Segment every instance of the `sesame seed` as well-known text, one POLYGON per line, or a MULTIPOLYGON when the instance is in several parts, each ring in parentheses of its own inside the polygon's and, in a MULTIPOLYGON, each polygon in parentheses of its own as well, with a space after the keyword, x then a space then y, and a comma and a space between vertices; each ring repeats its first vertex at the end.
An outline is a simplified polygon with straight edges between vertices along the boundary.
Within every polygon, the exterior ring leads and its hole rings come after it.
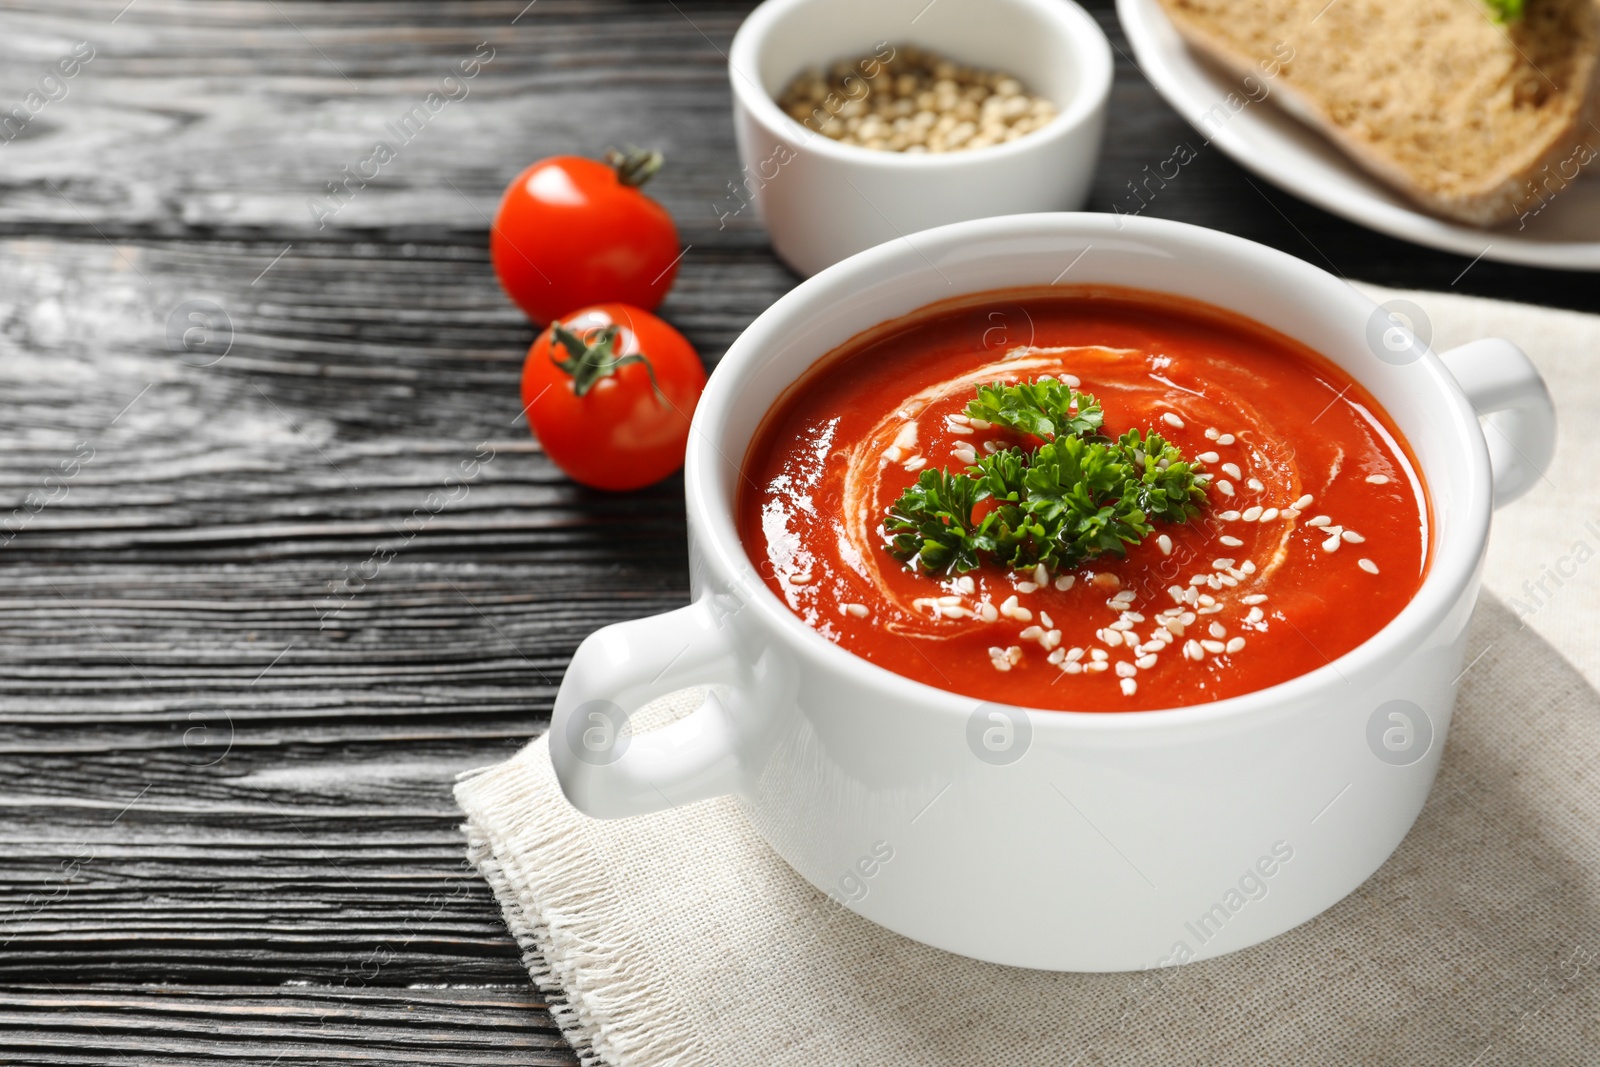
POLYGON ((857 618, 864 618, 869 614, 869 610, 864 604, 856 603, 845 603, 841 605, 841 613, 857 618))
POLYGON ((1014 588, 1020 593, 1026 594, 1035 592, 1039 587, 1032 582, 1026 581, 1015 582, 1014 588))
POLYGON ((1071 589, 1075 582, 1075 576, 1070 574, 1060 576, 1055 580, 1054 587, 1058 590, 1063 591, 1071 589))
POLYGON ((1157 656, 1152 653, 1140 657, 1135 661, 1137 668, 1147 670, 1153 668, 1157 662, 1157 656))
POLYGON ((1118 647, 1122 645, 1123 641, 1123 636, 1121 632, 1117 630, 1109 628, 1105 628, 1097 631, 1097 636, 1107 645, 1113 647, 1118 647))
POLYGON ((1132 602, 1136 598, 1136 594, 1132 589, 1120 591, 1108 601, 1108 604, 1118 604, 1125 605, 1132 602))
POLYGON ((946 429, 953 434, 962 435, 971 435, 976 432, 970 426, 964 425, 947 424, 946 429))
POLYGON ((1108 669, 1109 665, 1106 661, 1100 660, 1096 660, 1084 664, 1084 670, 1095 672, 1102 672, 1108 669))
POLYGON ((1073 647, 1065 651, 1065 657, 1067 661, 1072 662, 1082 659, 1085 653, 1085 649, 1081 647, 1073 647))
POLYGON ((1268 598, 1263 594, 1252 594, 1242 598, 1242 602, 1248 605, 1252 605, 1265 602, 1268 598))
POLYGON ((1378 574, 1379 570, 1376 564, 1369 559, 1365 558, 1358 559, 1358 565, 1365 571, 1372 574, 1378 574))
POLYGON ((1286 519, 1293 519, 1298 518, 1301 512, 1298 509, 1291 506, 1283 509, 1281 512, 1281 516, 1286 519))
POLYGON ((985 453, 992 454, 1001 450, 1004 446, 1000 441, 994 440, 987 440, 982 443, 982 447, 985 453))
POLYGON ((1120 681, 1121 692, 1126 696, 1130 696, 1134 695, 1137 689, 1137 682, 1132 678, 1122 678, 1120 681))
POLYGON ((992 666, 998 671, 1006 672, 1010 671, 1012 665, 1008 658, 1006 650, 992 645, 988 650, 992 666))
POLYGON ((992 603, 985 602, 980 605, 978 614, 980 619, 986 623, 992 623, 996 621, 998 617, 998 611, 992 603))
POLYGON ((1125 611, 1121 616, 1121 620, 1133 623, 1143 622, 1145 619, 1144 615, 1131 611, 1125 611))
POLYGON ((1228 480, 1219 480, 1216 484, 1219 491, 1226 496, 1232 497, 1235 493, 1233 485, 1228 480))
POLYGON ((1109 628, 1118 631, 1126 631, 1133 628, 1134 623, 1126 618, 1121 618, 1110 624, 1109 628))
POLYGON ((1351 543, 1363 543, 1366 539, 1354 530, 1347 530, 1342 531, 1341 536, 1344 541, 1351 543))
POLYGON ((1001 615, 1024 622, 1031 621, 1032 615, 1030 610, 1018 604, 1017 597, 1013 595, 1003 602, 999 609, 1001 615))
POLYGON ((963 601, 959 595, 944 595, 936 598, 936 602, 941 605, 950 605, 959 604, 963 601))
POLYGON ((1234 510, 1229 510, 1220 513, 1218 518, 1223 521, 1238 521, 1241 516, 1241 512, 1234 510))
POLYGON ((1032 640, 1041 636, 1045 632, 1038 625, 1031 625, 1021 631, 1019 635, 1020 639, 1025 640, 1032 640))
POLYGON ((1191 639, 1186 642, 1183 649, 1184 654, 1186 658, 1196 661, 1203 659, 1204 653, 1200 644, 1196 641, 1191 639))
POLYGON ((1241 564, 1239 569, 1242 573, 1247 575, 1255 573, 1257 568, 1253 561, 1247 560, 1241 564))
POLYGON ((1228 547, 1237 547, 1242 546, 1244 542, 1240 539, 1229 535, 1224 535, 1219 538, 1220 543, 1228 547))
POLYGON ((975 418, 969 418, 969 424, 975 428, 981 430, 987 430, 991 428, 993 424, 987 421, 975 418))
POLYGON ((1243 521, 1252 522, 1260 518, 1263 513, 1263 508, 1259 506, 1253 506, 1244 511, 1242 515, 1243 521))
POLYGON ((1200 641, 1200 645, 1204 650, 1213 654, 1220 654, 1224 652, 1226 647, 1223 641, 1217 640, 1204 639, 1200 641))
POLYGON ((1230 568, 1234 565, 1235 560, 1231 558, 1223 558, 1212 561, 1212 565, 1213 569, 1220 570, 1226 570, 1230 568))
POLYGON ((1265 487, 1263 483, 1258 479, 1253 477, 1247 481, 1247 486, 1253 491, 1259 492, 1264 491, 1265 487))
POLYGON ((1246 617, 1246 623, 1256 623, 1261 621, 1264 617, 1264 613, 1260 607, 1252 607, 1246 617))
POLYGON ((1021 662, 1023 656, 1022 649, 1017 646, 1009 646, 1005 651, 1008 660, 1013 666, 1021 662))
POLYGON ((1171 539, 1167 534, 1163 533, 1157 537, 1157 544, 1163 555, 1170 555, 1172 550, 1172 543, 1171 539))
POLYGON ((1126 678, 1131 678, 1136 674, 1137 670, 1134 664, 1126 661, 1118 661, 1115 665, 1115 671, 1119 677, 1126 678))
POLYGON ((1213 605, 1216 603, 1215 599, 1207 595, 1203 594, 1198 597, 1201 604, 1208 607, 1213 605))
POLYGON ((1335 533, 1324 540, 1321 544, 1323 550, 1329 552, 1337 551, 1341 543, 1339 535, 1335 533))
POLYGON ((1226 634, 1226 629, 1220 622, 1214 621, 1208 625, 1208 633, 1215 638, 1223 638, 1226 634))
POLYGON ((1220 458, 1219 454, 1214 451, 1209 451, 1200 454, 1195 457, 1198 462, 1207 463, 1216 463, 1220 458))
POLYGON ((1242 472, 1240 468, 1237 464, 1230 462, 1222 464, 1221 469, 1232 478, 1238 478, 1242 477, 1242 472))
POLYGON ((1221 604, 1205 607, 1200 607, 1196 609, 1196 614, 1211 615, 1219 613, 1224 610, 1221 604))
POLYGON ((1238 579, 1226 574, 1216 576, 1217 583, 1230 588, 1238 586, 1238 579))
POLYGON ((954 413, 946 416, 948 422, 964 425, 969 424, 971 420, 965 413, 954 413))
POLYGON ((1379 485, 1387 484, 1390 480, 1387 476, 1379 474, 1366 476, 1366 482, 1370 484, 1379 485))
POLYGON ((973 614, 963 607, 955 605, 948 605, 940 608, 942 615, 947 618, 956 619, 965 617, 969 617, 973 614))
POLYGON ((1167 412, 1162 417, 1163 421, 1168 425, 1180 429, 1184 428, 1184 422, 1179 416, 1171 412, 1167 412))
POLYGON ((1220 435, 1219 431, 1214 427, 1208 427, 1205 431, 1205 437, 1210 440, 1217 440, 1220 435))
POLYGON ((952 584, 955 589, 962 593, 971 594, 975 592, 976 586, 974 579, 968 575, 964 575, 955 579, 952 584))
POLYGON ((1259 521, 1264 523, 1276 520, 1280 514, 1278 509, 1269 507, 1260 514, 1259 521))
POLYGON ((1300 497, 1294 502, 1293 507, 1297 509, 1306 509, 1313 501, 1313 496, 1310 494, 1305 494, 1300 497))
POLYGON ((1224 648, 1229 654, 1236 653, 1244 648, 1246 642, 1243 637, 1236 636, 1228 641, 1224 648))
POLYGON ((1034 569, 1033 574, 1033 581, 1038 587, 1043 587, 1049 585, 1049 572, 1043 563, 1038 563, 1034 569))
POLYGON ((1102 662, 1108 660, 1108 654, 1105 650, 1096 648, 1089 651, 1090 658, 1095 661, 1102 662))
POLYGON ((1324 527, 1329 525, 1332 521, 1330 517, 1326 515, 1318 515, 1307 521, 1307 525, 1311 527, 1324 527))
POLYGON ((1235 436, 1232 434, 1222 434, 1217 438, 1218 444, 1225 446, 1232 445, 1235 441, 1235 436))
POLYGON ((1066 649, 1057 648, 1047 655, 1047 662, 1053 665, 1060 665, 1063 661, 1066 653, 1066 649))

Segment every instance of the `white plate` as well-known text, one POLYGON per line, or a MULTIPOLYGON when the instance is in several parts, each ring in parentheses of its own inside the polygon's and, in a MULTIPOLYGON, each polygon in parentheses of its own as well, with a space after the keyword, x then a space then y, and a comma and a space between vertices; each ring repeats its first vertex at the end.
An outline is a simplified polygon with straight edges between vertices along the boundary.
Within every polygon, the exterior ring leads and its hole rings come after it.
MULTIPOLYGON (((1267 181, 1334 214, 1395 237, 1466 256, 1550 268, 1600 271, 1600 181, 1580 178, 1550 200, 1522 229, 1516 220, 1490 230, 1468 227, 1427 215, 1356 166, 1322 136, 1290 116, 1272 97, 1260 103, 1249 103, 1224 122, 1211 121, 1210 144, 1267 181)), ((1201 118, 1233 93, 1243 100, 1239 79, 1188 50, 1156 0, 1117 0, 1117 12, 1141 69, 1166 100, 1202 134, 1201 118)), ((1213 114, 1227 114, 1226 105, 1213 114)))

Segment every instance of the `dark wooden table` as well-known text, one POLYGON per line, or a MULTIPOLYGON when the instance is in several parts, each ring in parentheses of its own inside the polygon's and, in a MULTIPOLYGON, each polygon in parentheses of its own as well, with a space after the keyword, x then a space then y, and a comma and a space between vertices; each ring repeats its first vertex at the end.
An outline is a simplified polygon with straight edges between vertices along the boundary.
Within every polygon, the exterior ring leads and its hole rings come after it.
MULTIPOLYGON (((529 985, 487 890, 466 866, 450 786, 456 772, 503 759, 543 726, 566 661, 581 637, 600 625, 677 606, 688 595, 680 481, 619 498, 574 488, 541 456, 519 417, 517 378, 531 329, 499 293, 487 263, 485 221, 506 181, 535 157, 640 141, 664 148, 670 164, 653 184, 691 246, 665 311, 713 365, 736 333, 796 280, 774 260, 751 212, 718 223, 737 168, 723 55, 747 4, 485 0, 473 3, 125 0, 2 0, 0 10, 0 106, 24 109, 0 134, 0 969, 0 1061, 7 1063, 576 1063, 529 985), (494 58, 334 215, 310 206, 485 41, 494 58), (45 80, 79 41, 93 54, 70 79, 45 80), (461 463, 488 449, 493 458, 461 484, 461 463)), ((1353 277, 1600 310, 1595 277, 1469 262, 1377 237, 1258 183, 1212 150, 1189 165, 1146 211, 1239 232, 1353 277)), ((1135 69, 1108 2, 1091 4, 1118 49, 1114 117, 1091 205, 1108 210, 1136 175, 1194 137, 1135 69)))

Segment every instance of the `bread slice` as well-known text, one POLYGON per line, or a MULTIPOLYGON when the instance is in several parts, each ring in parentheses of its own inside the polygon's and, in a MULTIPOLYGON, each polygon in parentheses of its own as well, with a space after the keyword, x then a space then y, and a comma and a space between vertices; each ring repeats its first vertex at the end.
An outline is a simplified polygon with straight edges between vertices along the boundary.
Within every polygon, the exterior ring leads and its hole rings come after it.
POLYGON ((1433 213, 1474 225, 1488 225, 1530 215, 1584 172, 1600 173, 1600 141, 1600 62, 1600 11, 1593 0, 1527 0, 1524 16, 1506 25, 1495 23, 1479 0, 1159 0, 1189 45, 1246 79, 1247 107, 1276 97, 1293 114, 1318 128, 1359 164, 1433 213))

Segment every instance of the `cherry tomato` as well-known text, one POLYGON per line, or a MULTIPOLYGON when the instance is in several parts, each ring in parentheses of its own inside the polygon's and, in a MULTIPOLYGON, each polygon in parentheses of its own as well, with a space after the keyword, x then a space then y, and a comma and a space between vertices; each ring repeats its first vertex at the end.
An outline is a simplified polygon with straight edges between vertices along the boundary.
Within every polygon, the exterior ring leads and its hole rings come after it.
POLYGON ((646 310, 610 302, 581 309, 554 322, 537 337, 528 354, 522 378, 522 396, 530 427, 553 462, 579 483, 606 490, 628 490, 651 484, 676 471, 683 463, 691 419, 707 377, 696 351, 680 333, 646 310))
POLYGON ((680 251, 677 231, 668 211, 638 189, 661 164, 660 154, 633 149, 627 154, 611 152, 611 164, 570 156, 553 157, 533 164, 507 187, 490 230, 490 257, 503 290, 537 323, 546 324, 581 307, 612 300, 648 310, 657 307, 673 283, 680 251))

